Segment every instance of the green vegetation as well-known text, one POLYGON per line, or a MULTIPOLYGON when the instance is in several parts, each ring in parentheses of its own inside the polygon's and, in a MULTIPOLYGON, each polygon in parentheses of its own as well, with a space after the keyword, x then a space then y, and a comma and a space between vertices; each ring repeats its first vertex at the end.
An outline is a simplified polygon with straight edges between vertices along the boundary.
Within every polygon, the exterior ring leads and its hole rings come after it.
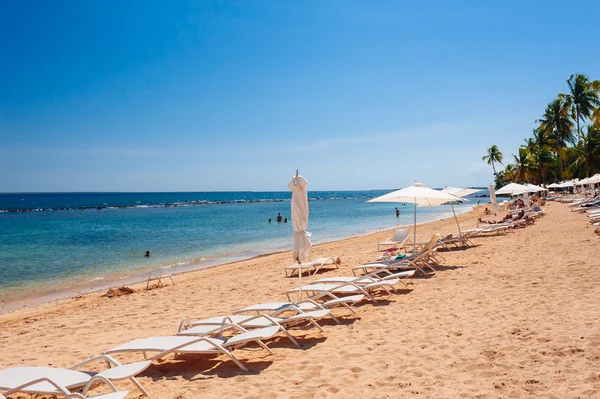
POLYGON ((504 170, 497 173, 493 162, 502 163, 502 154, 494 144, 482 159, 493 166, 497 188, 508 182, 543 184, 574 178, 585 178, 600 171, 600 80, 590 81, 586 75, 574 74, 567 79, 568 92, 558 94, 557 98, 548 104, 541 118, 536 121, 537 126, 533 131, 532 137, 526 139, 524 143, 513 156, 513 162, 507 165, 504 170))

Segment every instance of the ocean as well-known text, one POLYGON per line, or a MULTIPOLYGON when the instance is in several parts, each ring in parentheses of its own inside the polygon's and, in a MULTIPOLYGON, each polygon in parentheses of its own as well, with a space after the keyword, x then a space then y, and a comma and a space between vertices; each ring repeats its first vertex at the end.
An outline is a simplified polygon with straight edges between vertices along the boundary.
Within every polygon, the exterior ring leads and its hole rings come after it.
MULTIPOLYGON (((7 302, 18 298, 41 296, 60 291, 84 292, 96 288, 140 279, 152 272, 164 268, 172 273, 206 267, 266 253, 290 249, 292 224, 275 222, 277 214, 290 218, 290 192, 184 192, 180 193, 70 193, 0 194, 0 301, 7 302), (146 250, 151 251, 152 257, 144 257, 146 250)), ((410 205, 371 203, 365 201, 392 190, 369 191, 309 191, 309 227, 314 244, 391 228, 395 226, 412 224, 414 208, 410 205), (401 210, 400 218, 395 217, 396 205, 401 210)), ((450 206, 418 208, 418 223, 440 219, 453 215, 450 206)), ((480 198, 472 198, 470 202, 455 207, 458 214, 467 210, 480 198)))

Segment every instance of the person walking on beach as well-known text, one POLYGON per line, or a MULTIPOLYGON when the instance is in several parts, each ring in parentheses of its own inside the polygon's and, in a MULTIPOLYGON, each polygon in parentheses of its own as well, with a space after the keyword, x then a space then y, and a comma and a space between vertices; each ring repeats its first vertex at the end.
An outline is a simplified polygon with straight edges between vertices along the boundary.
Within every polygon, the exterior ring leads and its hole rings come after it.
POLYGON ((396 207, 395 209, 396 217, 399 217, 400 216, 400 212, 398 208, 396 207))
POLYGON ((276 220, 278 223, 282 222, 282 217, 280 213, 278 213, 276 220))

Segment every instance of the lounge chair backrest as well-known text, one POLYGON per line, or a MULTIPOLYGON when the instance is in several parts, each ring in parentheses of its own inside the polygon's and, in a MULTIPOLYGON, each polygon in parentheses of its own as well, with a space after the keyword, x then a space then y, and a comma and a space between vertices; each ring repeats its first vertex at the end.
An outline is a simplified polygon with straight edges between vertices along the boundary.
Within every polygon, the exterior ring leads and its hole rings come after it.
POLYGON ((439 238, 440 237, 436 234, 434 235, 433 235, 429 242, 422 248, 421 252, 424 252, 434 248, 439 238))
POLYGON ((423 259, 428 257, 431 253, 433 249, 423 249, 413 260, 414 263, 418 263, 423 259))
POLYGON ((391 241, 398 242, 404 242, 408 236, 408 228, 401 228, 399 229, 395 229, 391 241))

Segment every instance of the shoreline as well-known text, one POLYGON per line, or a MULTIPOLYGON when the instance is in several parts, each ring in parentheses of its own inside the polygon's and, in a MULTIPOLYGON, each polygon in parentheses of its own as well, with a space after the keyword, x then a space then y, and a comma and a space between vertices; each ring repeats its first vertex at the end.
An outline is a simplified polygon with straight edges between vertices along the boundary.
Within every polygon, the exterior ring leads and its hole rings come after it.
MULTIPOLYGON (((267 248, 263 250, 245 251, 240 253, 223 256, 217 256, 209 260, 184 262, 171 266, 161 266, 148 269, 136 269, 114 273, 98 279, 86 280, 81 278, 70 280, 68 284, 78 284, 73 286, 58 289, 23 297, 14 297, 0 300, 0 315, 11 313, 25 309, 30 309, 45 305, 87 297, 118 287, 145 285, 151 273, 165 271, 167 275, 174 277, 207 270, 222 266, 233 265, 245 261, 249 261, 272 255, 290 252, 290 249, 267 248)), ((313 249, 326 244, 339 243, 355 238, 359 238, 379 234, 385 232, 391 232, 394 228, 403 227, 413 227, 409 224, 374 230, 333 239, 320 242, 313 245, 313 249)), ((455 218, 451 213, 445 217, 425 221, 417 224, 417 228, 439 222, 455 218)), ((469 204, 465 211, 457 214, 457 218, 465 217, 475 211, 482 205, 469 204)))

